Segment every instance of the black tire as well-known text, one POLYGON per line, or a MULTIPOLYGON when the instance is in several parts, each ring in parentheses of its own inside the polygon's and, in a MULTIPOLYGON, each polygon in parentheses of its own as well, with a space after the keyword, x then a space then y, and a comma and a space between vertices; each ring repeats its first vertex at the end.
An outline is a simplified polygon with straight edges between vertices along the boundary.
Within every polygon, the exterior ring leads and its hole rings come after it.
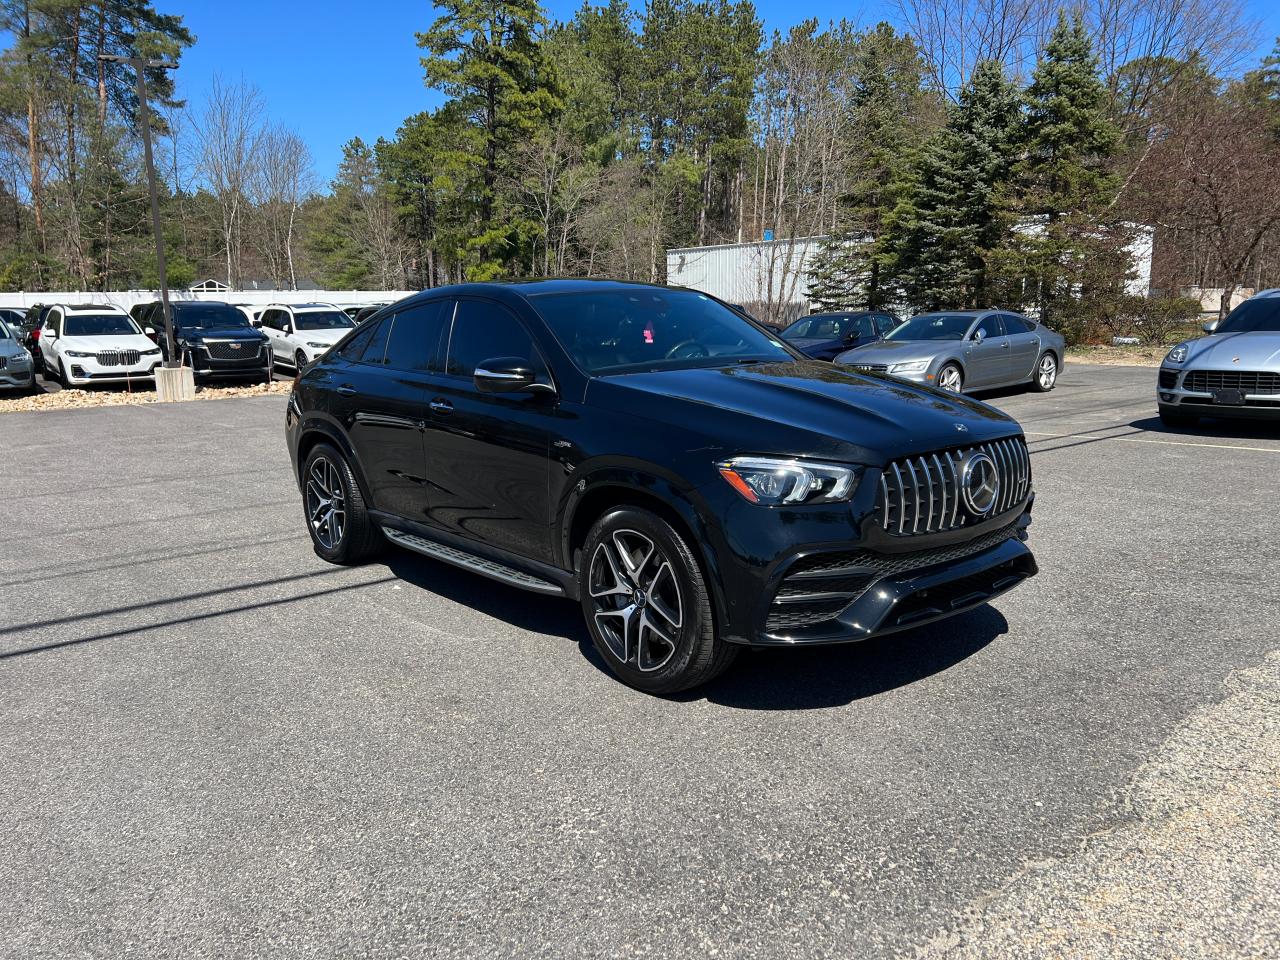
POLYGON ((936 381, 939 388, 951 392, 960 393, 963 389, 964 373, 956 363, 948 362, 939 370, 936 381), (944 383, 952 382, 949 377, 954 376, 954 387, 944 386, 944 383))
POLYGON ((56 382, 58 378, 55 372, 46 364, 42 360, 39 370, 40 375, 43 380, 48 383, 56 382))
POLYGON ((73 388, 65 370, 65 366, 61 360, 59 359, 57 379, 62 388, 68 390, 73 388))
POLYGON ((1187 428, 1196 426, 1201 418, 1197 415, 1180 413, 1171 411, 1162 410, 1159 411, 1159 417, 1164 425, 1173 428, 1187 428))
POLYGON ((380 531, 369 518, 362 492, 346 459, 339 451, 329 444, 318 444, 309 453, 304 463, 302 475, 304 517, 317 555, 333 564, 356 565, 367 561, 377 554, 385 542, 380 531), (321 488, 331 495, 327 500, 343 513, 339 530, 335 528, 334 510, 329 510, 327 535, 325 517, 320 514, 321 488), (332 496, 336 492, 340 493, 340 499, 332 496))
POLYGON ((295 351, 294 359, 295 367, 300 373, 307 362, 305 354, 302 350, 295 351))
POLYGON ((652 694, 669 694, 699 686, 721 674, 735 659, 738 648, 717 638, 710 598, 700 566, 684 537, 659 516, 638 507, 618 507, 603 514, 591 528, 583 548, 580 575, 583 612, 593 643, 612 672, 628 685, 652 694), (654 549, 645 555, 645 541, 654 549))
POLYGON ((1035 392, 1047 393, 1054 389, 1060 372, 1060 360, 1053 351, 1045 351, 1037 360, 1032 377, 1032 387, 1035 392), (1051 370, 1047 368, 1051 364, 1051 370))

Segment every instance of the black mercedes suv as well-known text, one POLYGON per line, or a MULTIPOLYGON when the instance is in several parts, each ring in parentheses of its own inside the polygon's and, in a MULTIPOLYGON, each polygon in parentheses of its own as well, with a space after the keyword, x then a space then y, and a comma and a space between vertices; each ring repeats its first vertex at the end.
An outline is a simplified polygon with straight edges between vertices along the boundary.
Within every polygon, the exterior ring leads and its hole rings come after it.
POLYGON ((740 646, 797 645, 854 641, 935 621, 981 604, 1038 572, 1025 540, 1033 498, 1028 450, 1017 422, 982 403, 882 375, 858 373, 806 358, 769 332, 710 296, 689 290, 607 281, 549 280, 445 287, 407 298, 357 329, 298 376, 287 407, 287 438, 315 551, 335 564, 364 561, 387 541, 526 590, 579 600, 592 639, 610 668, 627 683, 656 694, 703 684, 729 665, 740 646))
MULTIPOLYGON (((273 376, 273 358, 269 338, 259 330, 255 329, 241 311, 228 303, 217 301, 170 301, 178 353, 184 364, 191 367, 197 380, 227 379, 269 383, 273 376)), ((131 314, 140 325, 152 328, 163 352, 168 354, 162 304, 156 301, 136 306, 131 314)))

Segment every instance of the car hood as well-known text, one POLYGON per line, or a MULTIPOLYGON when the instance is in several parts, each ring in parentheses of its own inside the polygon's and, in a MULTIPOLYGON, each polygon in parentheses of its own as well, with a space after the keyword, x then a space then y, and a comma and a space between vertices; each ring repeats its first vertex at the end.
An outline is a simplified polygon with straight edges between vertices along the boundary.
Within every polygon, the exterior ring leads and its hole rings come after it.
POLYGON ((839 355, 836 359, 836 363, 849 364, 859 363, 880 364, 888 364, 919 359, 932 359, 940 354, 950 352, 956 347, 960 345, 960 341, 930 341, 926 340, 904 341, 879 340, 855 348, 839 355))
POLYGON ((910 453, 953 447, 1022 433, 1016 421, 1001 412, 978 401, 883 376, 860 374, 815 361, 796 361, 713 368, 698 368, 616 375, 593 380, 590 390, 593 405, 670 424, 675 430, 698 430, 714 448, 725 448, 728 452, 836 457, 849 462, 878 463, 910 453))
POLYGON ((802 351, 806 351, 814 349, 825 349, 834 348, 842 345, 842 341, 832 338, 795 338, 784 341, 791 346, 802 351))
POLYGON ((295 332, 294 337, 299 340, 310 341, 332 344, 337 342, 349 333, 352 328, 335 328, 337 329, 299 330, 295 332))
POLYGON ((1188 359, 1182 366, 1189 369, 1194 366, 1221 369, 1280 370, 1280 332, 1253 332, 1216 334, 1190 342, 1188 359))
POLYGON ((94 353, 117 350, 136 350, 143 351, 155 349, 156 345, 145 334, 129 335, 83 336, 67 336, 55 341, 63 350, 73 350, 94 353))
POLYGON ((238 340, 253 342, 260 342, 266 339, 265 335, 252 328, 231 327, 227 328, 208 328, 202 327, 184 328, 178 327, 175 332, 179 337, 189 340, 215 339, 238 340))
POLYGON ((7 338, 0 341, 0 356, 4 356, 8 357, 24 355, 26 351, 24 347, 19 341, 7 338))

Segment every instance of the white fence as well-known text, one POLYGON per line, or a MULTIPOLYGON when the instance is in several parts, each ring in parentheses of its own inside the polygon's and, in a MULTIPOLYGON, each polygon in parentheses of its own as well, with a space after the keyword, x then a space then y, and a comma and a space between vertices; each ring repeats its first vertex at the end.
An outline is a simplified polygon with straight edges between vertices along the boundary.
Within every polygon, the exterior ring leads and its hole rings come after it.
MULTIPOLYGON (((252 290, 231 290, 219 292, 195 292, 184 290, 169 291, 172 301, 186 300, 223 301, 228 303, 261 306, 277 303, 331 303, 343 307, 392 302, 413 294, 418 291, 252 290)), ((139 303, 148 303, 159 299, 158 290, 132 290, 128 291, 89 292, 82 291, 28 292, 0 292, 0 307, 24 308, 37 304, 59 304, 108 303, 127 310, 139 303)))

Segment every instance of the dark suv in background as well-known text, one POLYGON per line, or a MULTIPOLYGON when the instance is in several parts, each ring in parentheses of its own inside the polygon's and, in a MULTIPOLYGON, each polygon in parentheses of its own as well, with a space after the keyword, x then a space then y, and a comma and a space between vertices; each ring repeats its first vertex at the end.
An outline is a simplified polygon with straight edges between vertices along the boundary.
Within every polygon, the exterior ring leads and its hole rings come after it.
POLYGON ((286 434, 315 551, 334 563, 354 563, 370 557, 385 540, 523 589, 577 599, 600 656, 621 679, 643 690, 664 694, 705 682, 724 669, 742 645, 800 645, 851 641, 929 623, 981 604, 1037 573, 1025 540, 1033 500, 1030 463, 1022 432, 1011 418, 981 403, 880 375, 861 374, 807 358, 723 303, 695 291, 613 282, 560 280, 444 287, 404 300, 360 327, 300 374, 287 407, 286 434))
MULTIPOLYGON (((170 301, 178 352, 184 364, 191 366, 197 380, 225 379, 271 382, 273 374, 272 353, 268 338, 253 326, 242 311, 228 303, 215 301, 170 301)), ((135 306, 131 314, 142 327, 152 329, 166 359, 168 350, 162 306, 159 301, 135 306)))

